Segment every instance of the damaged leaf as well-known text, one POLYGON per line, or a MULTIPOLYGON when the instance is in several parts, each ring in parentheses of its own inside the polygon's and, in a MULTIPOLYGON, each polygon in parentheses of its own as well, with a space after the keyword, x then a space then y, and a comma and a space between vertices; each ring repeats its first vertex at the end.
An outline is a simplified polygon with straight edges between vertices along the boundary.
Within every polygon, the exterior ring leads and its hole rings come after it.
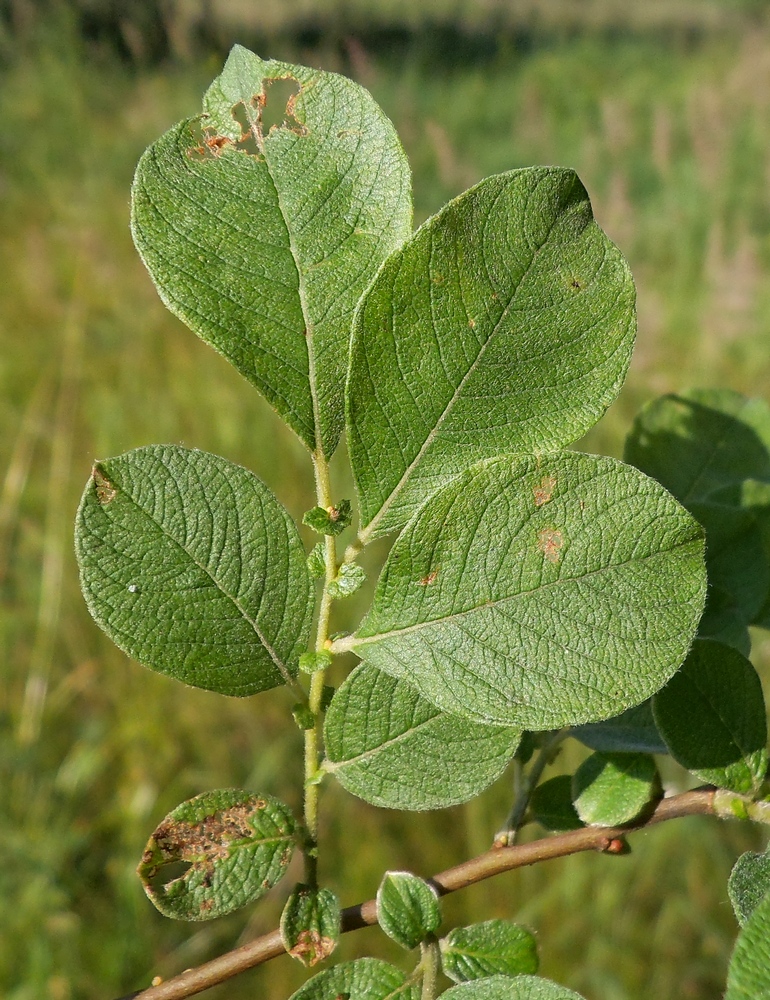
POLYGON ((308 885, 298 884, 284 906, 280 924, 281 939, 287 952, 306 967, 311 968, 331 955, 335 949, 340 935, 341 917, 339 902, 331 890, 314 888, 308 885))
POLYGON ((166 817, 150 838, 137 871, 148 896, 159 911, 169 917, 190 921, 207 920, 229 913, 259 898, 283 877, 295 848, 296 824, 287 806, 271 796, 258 796, 243 790, 225 789, 205 793, 181 804, 166 817))
POLYGON ((180 122, 148 148, 138 166, 132 196, 132 231, 136 245, 166 306, 256 386, 311 450, 334 451, 343 426, 343 394, 351 319, 356 303, 386 256, 408 237, 411 227, 410 175, 407 161, 392 125, 364 88, 336 74, 275 61, 264 61, 241 46, 234 47, 222 72, 204 96, 202 117, 180 122), (273 128, 264 128, 262 114, 281 95, 269 85, 275 80, 295 81, 297 88, 273 128))

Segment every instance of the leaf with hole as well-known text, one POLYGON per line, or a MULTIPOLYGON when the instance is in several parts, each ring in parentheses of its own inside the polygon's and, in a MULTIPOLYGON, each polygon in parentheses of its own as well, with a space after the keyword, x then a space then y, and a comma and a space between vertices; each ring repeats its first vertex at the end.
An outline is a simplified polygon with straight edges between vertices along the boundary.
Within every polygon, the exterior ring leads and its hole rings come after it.
POLYGON ((407 161, 391 124, 364 88, 336 74, 276 61, 264 61, 240 46, 234 47, 222 72, 204 96, 202 117, 182 121, 150 146, 139 162, 132 195, 132 232, 137 247, 166 306, 196 333, 224 356, 257 387, 311 450, 321 443, 327 455, 334 450, 344 423, 343 391, 351 321, 355 305, 384 258, 408 236, 411 228, 410 176, 407 161), (263 118, 283 80, 296 90, 286 103, 283 121, 266 130, 263 118))
POLYGON ((294 889, 283 909, 280 924, 281 939, 287 952, 305 966, 311 968, 331 955, 337 945, 340 934, 341 913, 338 899, 331 890, 299 884, 294 889))
POLYGON ((363 958, 337 965, 316 975, 291 996, 290 1000, 371 1000, 419 1000, 421 993, 419 982, 409 982, 401 971, 388 963, 374 958, 363 958))
POLYGON ((440 995, 447 1000, 585 1000, 582 996, 551 981, 532 975, 522 975, 512 978, 501 975, 495 975, 487 978, 454 986, 440 995))
MULTIPOLYGON (((635 333, 634 286, 625 260, 593 220, 590 204, 582 184, 570 169, 528 168, 490 177, 449 203, 384 264, 356 311, 347 390, 347 421, 350 455, 359 497, 364 535, 373 537, 402 527, 426 498, 477 461, 503 453, 555 450, 574 441, 593 425, 619 391, 628 365, 635 333)), ((546 472, 539 484, 540 503, 547 504, 551 492, 546 472)))
POLYGON ((572 783, 573 802, 578 815, 585 824, 603 826, 616 826, 632 822, 648 809, 661 794, 660 783, 654 760, 650 756, 642 754, 618 753, 606 754, 596 752, 582 763, 573 776, 572 783))
POLYGON ((674 759, 702 780, 741 793, 756 792, 764 779, 768 764, 766 710, 760 679, 751 663, 735 649, 715 641, 702 639, 695 642, 684 664, 653 700, 653 710, 658 727, 674 759))
POLYGON ((515 976, 536 973, 538 966, 537 946, 533 934, 509 920, 493 919, 487 921, 453 929, 440 942, 443 972, 456 983, 476 980, 495 975, 515 976))
POLYGON ((519 729, 481 724, 437 709, 404 680, 394 678, 367 664, 360 664, 336 691, 325 719, 324 730, 327 758, 323 768, 333 774, 347 790, 372 804, 391 808, 420 810, 441 808, 464 802, 478 794, 500 775, 515 753, 521 735, 519 729))
POLYGON ((83 495, 76 521, 76 544, 83 594, 95 620, 121 649, 145 665, 192 685, 230 695, 247 696, 291 681, 311 630, 312 586, 301 541, 288 514, 259 479, 247 470, 209 453, 168 445, 141 448, 97 464, 83 495))
POLYGON ((488 723, 516 726, 537 731, 608 718, 647 698, 667 681, 684 659, 702 611, 705 589, 702 529, 662 487, 632 468, 609 458, 564 453, 544 456, 505 456, 477 464, 429 500, 395 541, 379 581, 371 609, 355 636, 335 643, 335 650, 352 649, 367 663, 408 682, 440 709, 488 723), (551 483, 549 502, 540 502, 542 481, 551 483))
POLYGON ((208 920, 231 912, 261 897, 284 876, 293 853, 297 837, 296 824, 288 808, 275 798, 236 789, 224 789, 204 793, 177 806, 156 829, 148 842, 138 869, 146 893, 158 910, 166 916, 189 921, 208 920))

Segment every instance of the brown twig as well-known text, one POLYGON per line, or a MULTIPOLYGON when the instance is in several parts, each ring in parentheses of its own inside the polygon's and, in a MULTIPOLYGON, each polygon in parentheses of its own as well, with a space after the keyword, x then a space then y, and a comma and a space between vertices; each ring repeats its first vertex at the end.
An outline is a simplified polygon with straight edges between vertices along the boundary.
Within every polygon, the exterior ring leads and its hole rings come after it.
MULTIPOLYGON (((429 880, 442 896, 506 871, 590 850, 617 854, 626 835, 658 823, 689 815, 731 815, 727 809, 715 807, 715 788, 705 788, 686 792, 660 800, 654 810, 641 820, 623 827, 587 827, 509 847, 495 847, 478 856, 434 876, 429 880)), ((158 985, 130 995, 134 1000, 183 1000, 285 953, 279 930, 275 930, 227 953, 158 985)), ((346 933, 376 923, 376 901, 370 900, 343 910, 342 916, 342 932, 346 933)))

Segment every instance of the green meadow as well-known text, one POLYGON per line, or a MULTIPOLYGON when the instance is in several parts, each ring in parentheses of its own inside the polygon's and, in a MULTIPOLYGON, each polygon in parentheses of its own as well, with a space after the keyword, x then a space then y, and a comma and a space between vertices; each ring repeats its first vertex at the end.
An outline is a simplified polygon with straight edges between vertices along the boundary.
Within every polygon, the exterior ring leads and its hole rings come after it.
MULTIPOLYGON (((93 461, 151 442, 177 442, 215 452, 255 469, 297 518, 313 504, 311 472, 303 449, 251 387, 164 309, 133 248, 128 228, 128 196, 134 166, 145 146, 181 117, 195 113, 229 43, 242 39, 234 27, 221 27, 216 54, 131 61, 102 41, 84 41, 70 18, 52 18, 0 36, 0 339, 0 631, 3 653, 0 719, 0 992, 8 1000, 108 1000, 194 965, 278 924, 280 889, 259 906, 210 924, 180 924, 159 916, 146 899, 134 871, 150 831, 177 802, 210 788, 243 785, 299 804, 300 735, 290 720, 291 700, 280 691, 241 701, 186 688, 128 661, 91 622, 80 596, 71 537, 75 509, 93 461)), ((639 293, 639 342, 626 388, 581 448, 617 455, 637 407, 659 393, 694 385, 723 385, 770 398, 770 20, 729 16, 763 5, 722 3, 696 31, 645 24, 540 22, 539 32, 511 28, 507 43, 464 42, 453 59, 420 24, 395 38, 301 36, 278 24, 262 55, 304 61, 349 74, 368 87, 397 126, 414 170, 416 223, 486 174, 541 162, 574 166, 591 194, 597 219, 629 259, 639 293)), ((721 994, 736 927, 725 886, 737 853, 763 847, 760 834, 740 825, 702 819, 671 823, 634 838, 628 857, 578 856, 502 876, 446 900, 448 921, 513 916, 539 933, 542 973, 597 1000, 709 1000, 721 994)), ((344 845, 344 855, 322 854, 321 874, 347 905, 373 896, 384 869, 408 869, 427 876, 486 848, 507 812, 510 775, 469 805, 421 816, 376 810, 329 786, 322 801, 323 842, 344 845)), ((303 979, 302 969, 287 956, 210 993, 221 1000, 286 997, 303 979)), ((362 948, 398 961, 394 946, 374 928, 344 938, 338 957, 351 958, 362 948)), ((755 634, 755 661, 770 681, 770 634, 755 634)), ((579 758, 575 748, 553 770, 565 770, 579 758)), ((663 760, 664 781, 677 781, 677 772, 663 760)))

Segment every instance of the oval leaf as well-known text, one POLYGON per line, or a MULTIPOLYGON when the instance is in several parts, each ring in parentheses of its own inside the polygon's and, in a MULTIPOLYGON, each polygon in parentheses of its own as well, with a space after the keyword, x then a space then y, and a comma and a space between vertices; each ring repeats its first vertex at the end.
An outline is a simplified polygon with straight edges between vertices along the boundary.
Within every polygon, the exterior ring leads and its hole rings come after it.
POLYGON ((756 907, 738 937, 731 959, 728 971, 727 988, 724 1000, 765 1000, 770 994, 770 893, 767 893, 756 907))
POLYGON ((394 678, 367 664, 360 664, 335 692, 324 722, 324 733, 327 758, 323 768, 333 774, 348 791, 375 805, 389 808, 422 810, 442 808, 466 801, 479 793, 498 777, 515 753, 521 734, 519 729, 481 724, 439 710, 420 696, 406 681, 394 678))
POLYGON ((619 391, 625 376, 635 335, 634 286, 624 258, 594 222, 587 194, 573 171, 559 168, 528 168, 490 177, 448 204, 386 262, 358 308, 355 318, 347 392, 348 443, 359 497, 364 536, 376 536, 402 526, 427 497, 478 460, 503 453, 555 450, 574 441, 593 425, 619 391))
POLYGON ((668 753, 668 748, 659 733, 654 720, 651 702, 647 700, 641 704, 633 707, 615 717, 599 723, 589 724, 573 728, 571 735, 592 749, 607 752, 633 752, 663 754, 668 753))
POLYGON ((468 926, 453 929, 440 943, 443 972, 457 984, 498 974, 512 976, 536 973, 538 966, 537 947, 534 937, 530 932, 508 920, 494 919, 468 926))
POLYGON ((405 975, 398 969, 383 961, 372 958, 364 958, 353 961, 342 963, 315 976, 291 996, 291 1000, 375 1000, 419 1000, 421 991, 419 982, 407 983, 405 975))
POLYGON ((343 393, 351 321, 355 305, 383 259, 409 235, 412 223, 408 164, 392 125, 363 87, 335 74, 275 61, 264 61, 240 46, 234 46, 222 73, 205 95, 202 119, 180 122, 149 148, 139 163, 133 188, 132 229, 135 243, 167 307, 259 389, 311 450, 321 443, 327 455, 334 449, 343 426, 343 393), (279 81, 288 81, 296 92, 280 110, 285 121, 267 130, 262 121, 264 108, 287 100, 279 81))
POLYGON ((537 786, 530 797, 529 808, 533 819, 546 829, 554 831, 563 831, 577 829, 584 825, 576 811, 572 799, 572 775, 564 774, 550 779, 537 786))
POLYGON ((697 640, 680 670, 653 699, 653 709, 658 727, 672 755, 679 763, 704 781, 738 792, 746 793, 757 789, 764 779, 768 764, 766 711, 761 683, 751 663, 735 649, 712 640, 697 640))
POLYGON ((647 698, 664 684, 684 659, 703 607, 705 587, 702 529, 666 491, 636 470, 611 459, 566 453, 546 456, 506 456, 478 464, 427 502, 396 540, 379 581, 371 610, 356 636, 336 643, 336 650, 353 649, 369 663, 414 685, 421 695, 442 709, 484 721, 540 731, 611 717, 647 698))
POLYGON ((297 670, 298 657, 307 644, 312 616, 312 586, 301 541, 287 513, 260 480, 246 469, 204 452, 172 446, 151 446, 97 464, 84 493, 77 516, 76 545, 84 597, 95 620, 122 650, 150 668, 192 685, 230 695, 246 696, 289 682, 297 670))
POLYGON ((231 912, 259 898, 283 877, 295 848, 296 824, 287 806, 271 796, 258 796, 243 790, 225 789, 202 794, 177 806, 156 829, 147 844, 138 871, 148 896, 159 911, 169 917, 191 921, 211 919, 231 912))
POLYGON ((623 753, 609 754, 595 753, 586 759, 579 767, 572 779, 573 802, 578 815, 585 824, 603 826, 617 826, 631 822, 642 814, 660 794, 660 784, 654 760, 648 755, 623 753))
POLYGON ((736 916, 741 926, 746 924, 754 910, 770 890, 770 856, 766 853, 746 852, 738 858, 731 872, 728 882, 728 893, 736 916))
POLYGON ((582 996, 548 980, 533 975, 522 975, 511 978, 500 975, 454 986, 440 995, 447 1000, 585 1000, 582 996))
POLYGON ((336 948, 340 934, 341 914, 338 899, 331 890, 314 888, 308 885, 298 884, 284 906, 280 923, 281 938, 286 951, 309 969, 327 958, 336 948))
POLYGON ((402 947, 410 951, 437 931, 441 923, 441 915, 437 893, 427 882, 408 872, 387 872, 381 882, 376 896, 377 918, 379 925, 388 936, 402 947))

